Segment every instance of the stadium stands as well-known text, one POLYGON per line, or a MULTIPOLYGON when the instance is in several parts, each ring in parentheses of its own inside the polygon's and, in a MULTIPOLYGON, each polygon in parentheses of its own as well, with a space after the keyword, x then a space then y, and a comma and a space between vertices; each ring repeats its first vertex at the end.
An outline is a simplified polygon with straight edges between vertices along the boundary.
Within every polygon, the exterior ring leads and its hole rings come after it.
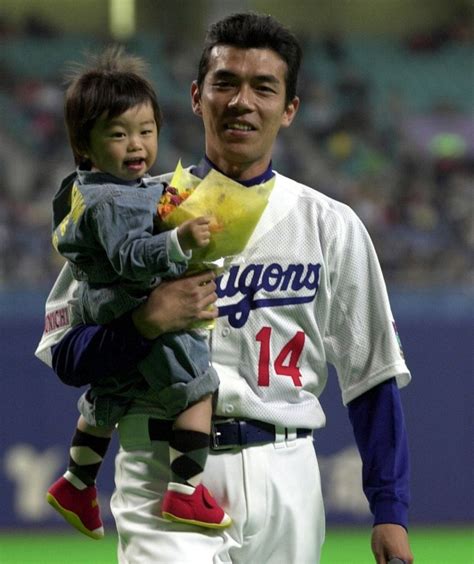
MULTIPOLYGON (((412 287, 454 284, 468 285, 471 281, 474 240, 472 187, 474 170, 474 79, 472 69, 474 50, 471 43, 448 41, 435 51, 416 51, 395 38, 353 37, 306 38, 304 66, 300 86, 303 107, 294 126, 285 132, 275 151, 274 167, 354 207, 368 227, 378 251, 389 284, 412 287)), ((94 51, 105 43, 96 37, 54 35, 50 37, 6 36, 0 39, 0 161, 3 171, 0 189, 0 289, 25 283, 25 272, 32 287, 50 285, 60 265, 51 248, 49 205, 60 179, 73 165, 62 122, 62 95, 66 65, 72 61, 80 61, 85 50, 94 51), (19 189, 17 176, 19 160, 29 172, 19 189), (15 159, 9 157, 14 146, 15 159)), ((173 168, 180 157, 186 165, 200 157, 201 135, 198 119, 191 114, 188 93, 196 63, 193 51, 142 33, 127 44, 129 50, 145 57, 150 64, 150 73, 160 95, 165 119, 156 172, 173 168)))

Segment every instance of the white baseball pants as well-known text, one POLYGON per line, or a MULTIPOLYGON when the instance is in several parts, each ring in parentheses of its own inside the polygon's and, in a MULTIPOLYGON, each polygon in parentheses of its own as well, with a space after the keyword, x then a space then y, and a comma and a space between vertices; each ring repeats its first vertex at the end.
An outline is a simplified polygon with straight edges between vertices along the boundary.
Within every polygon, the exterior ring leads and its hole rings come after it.
POLYGON ((319 470, 311 437, 286 440, 283 434, 272 443, 216 452, 212 451, 207 462, 203 482, 233 520, 232 526, 223 532, 169 522, 161 518, 160 505, 169 477, 168 442, 150 441, 148 434, 148 415, 127 415, 119 422, 120 450, 116 459, 116 489, 112 497, 111 505, 119 536, 118 562, 124 564, 318 564, 325 531, 324 509, 321 491, 319 470))

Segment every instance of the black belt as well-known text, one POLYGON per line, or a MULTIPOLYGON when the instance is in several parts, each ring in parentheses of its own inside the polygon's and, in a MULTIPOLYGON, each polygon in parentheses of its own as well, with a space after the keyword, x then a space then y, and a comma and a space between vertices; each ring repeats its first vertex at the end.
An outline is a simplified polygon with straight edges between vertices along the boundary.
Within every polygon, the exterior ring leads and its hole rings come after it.
MULTIPOLYGON (((267 423, 255 420, 221 420, 217 419, 212 421, 210 448, 213 450, 221 450, 261 443, 270 443, 275 441, 277 433, 275 426, 267 423)), ((173 423, 173 421, 150 418, 148 422, 149 438, 156 441, 169 441, 173 423)), ((296 438, 303 438, 312 435, 312 429, 296 429, 296 438)), ((284 428, 285 438, 291 438, 292 431, 284 428)))

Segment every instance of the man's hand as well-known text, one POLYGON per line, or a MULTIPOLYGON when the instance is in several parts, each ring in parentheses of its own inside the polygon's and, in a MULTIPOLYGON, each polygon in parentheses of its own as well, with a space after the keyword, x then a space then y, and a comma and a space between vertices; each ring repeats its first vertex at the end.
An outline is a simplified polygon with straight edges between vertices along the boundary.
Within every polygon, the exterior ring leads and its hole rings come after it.
POLYGON ((145 338, 154 339, 164 333, 190 329, 191 325, 201 320, 208 320, 218 317, 217 307, 209 308, 217 299, 215 279, 215 274, 211 271, 201 273, 180 279, 163 282, 151 292, 146 302, 136 309, 131 316, 137 329, 145 338))
POLYGON ((410 549, 407 532, 402 526, 395 524, 381 524, 374 527, 372 533, 372 548, 377 564, 387 564, 391 558, 397 557, 409 564, 414 562, 413 556, 410 549))

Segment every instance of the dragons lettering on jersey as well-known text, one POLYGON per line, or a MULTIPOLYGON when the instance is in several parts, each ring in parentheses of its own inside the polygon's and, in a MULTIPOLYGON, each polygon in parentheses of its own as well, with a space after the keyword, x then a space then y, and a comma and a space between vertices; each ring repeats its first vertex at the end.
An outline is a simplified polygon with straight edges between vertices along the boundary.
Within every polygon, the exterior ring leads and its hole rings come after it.
POLYGON ((226 274, 217 278, 217 294, 219 298, 232 298, 238 295, 244 296, 234 304, 219 306, 219 317, 227 316, 230 325, 236 328, 244 326, 248 319, 251 310, 261 308, 283 306, 308 303, 313 301, 319 288, 319 282, 320 264, 289 264, 285 269, 281 264, 273 263, 267 265, 261 264, 250 264, 243 268, 239 266, 232 266, 226 274), (278 294, 275 298, 270 294, 278 294), (260 291, 262 297, 257 297, 260 291))

